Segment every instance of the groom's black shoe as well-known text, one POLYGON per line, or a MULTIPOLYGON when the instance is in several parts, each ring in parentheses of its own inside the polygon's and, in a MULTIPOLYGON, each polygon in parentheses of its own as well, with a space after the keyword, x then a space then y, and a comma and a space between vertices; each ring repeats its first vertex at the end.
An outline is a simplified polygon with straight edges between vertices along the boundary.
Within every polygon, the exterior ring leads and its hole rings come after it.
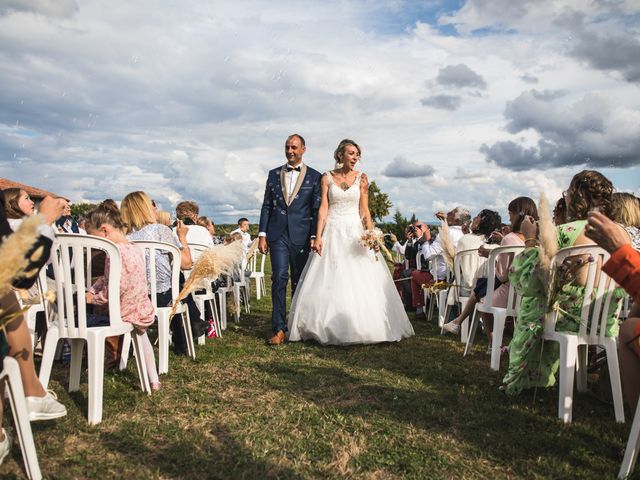
POLYGON ((286 335, 285 335, 284 331, 281 330, 267 340, 268 345, 279 345, 285 343, 286 339, 286 335))

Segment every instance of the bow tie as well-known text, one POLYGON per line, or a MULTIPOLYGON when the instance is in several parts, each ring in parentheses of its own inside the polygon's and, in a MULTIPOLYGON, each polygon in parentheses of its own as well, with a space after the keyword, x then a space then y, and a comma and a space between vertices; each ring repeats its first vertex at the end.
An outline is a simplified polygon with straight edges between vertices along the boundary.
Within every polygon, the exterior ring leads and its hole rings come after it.
POLYGON ((287 166, 287 172, 296 171, 300 172, 301 171, 301 167, 299 166, 295 167, 289 166, 287 166))

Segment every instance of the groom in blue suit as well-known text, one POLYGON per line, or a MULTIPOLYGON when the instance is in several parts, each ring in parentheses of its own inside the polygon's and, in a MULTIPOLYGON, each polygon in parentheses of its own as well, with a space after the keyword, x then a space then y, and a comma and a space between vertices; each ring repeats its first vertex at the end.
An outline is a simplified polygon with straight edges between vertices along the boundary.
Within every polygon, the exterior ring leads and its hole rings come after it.
POLYGON ((321 174, 303 163, 302 157, 306 149, 303 137, 295 133, 287 138, 285 145, 286 164, 269 171, 261 212, 259 228, 259 249, 264 255, 270 250, 272 269, 272 336, 267 342, 272 345, 285 343, 287 330, 286 313, 286 292, 290 269, 292 296, 308 257, 310 250, 314 245, 318 209, 320 204, 320 184, 321 174))

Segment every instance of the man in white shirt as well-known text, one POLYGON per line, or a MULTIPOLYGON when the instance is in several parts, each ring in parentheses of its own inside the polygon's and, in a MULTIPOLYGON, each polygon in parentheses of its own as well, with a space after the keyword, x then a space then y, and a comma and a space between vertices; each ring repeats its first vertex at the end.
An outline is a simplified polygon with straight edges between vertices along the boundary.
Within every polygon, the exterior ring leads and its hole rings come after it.
POLYGON ((209 246, 213 246, 213 239, 209 232, 206 228, 196 224, 199 213, 199 206, 194 201, 184 201, 177 204, 176 209, 176 216, 178 220, 182 220, 185 225, 188 226, 188 231, 186 237, 188 243, 196 243, 209 246))
POLYGON ((247 253, 250 247, 252 242, 251 237, 249 233, 250 224, 248 219, 243 217, 238 220, 238 228, 232 231, 231 234, 235 233, 239 233, 242 237, 243 246, 245 254, 247 253))
MULTIPOLYGON (((427 240, 422 247, 422 253, 424 257, 430 260, 436 259, 432 262, 432 273, 437 281, 445 279, 446 269, 446 262, 441 258, 435 259, 435 257, 442 254, 444 248, 439 234, 432 242, 430 232, 427 232, 427 240)), ((435 215, 441 219, 446 219, 453 248, 455 248, 459 239, 464 235, 463 226, 470 221, 470 216, 469 211, 461 207, 457 207, 446 214, 439 212, 435 215)))

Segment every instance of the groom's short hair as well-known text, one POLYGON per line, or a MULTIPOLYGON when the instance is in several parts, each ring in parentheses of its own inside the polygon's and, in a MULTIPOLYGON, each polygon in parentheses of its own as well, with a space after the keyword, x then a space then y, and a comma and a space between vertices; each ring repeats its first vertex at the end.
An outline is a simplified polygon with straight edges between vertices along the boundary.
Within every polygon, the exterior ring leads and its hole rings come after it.
POLYGON ((287 136, 287 141, 288 141, 293 138, 296 137, 299 139, 302 145, 302 146, 306 146, 304 138, 299 134, 295 133, 293 134, 291 134, 288 138, 287 136))

